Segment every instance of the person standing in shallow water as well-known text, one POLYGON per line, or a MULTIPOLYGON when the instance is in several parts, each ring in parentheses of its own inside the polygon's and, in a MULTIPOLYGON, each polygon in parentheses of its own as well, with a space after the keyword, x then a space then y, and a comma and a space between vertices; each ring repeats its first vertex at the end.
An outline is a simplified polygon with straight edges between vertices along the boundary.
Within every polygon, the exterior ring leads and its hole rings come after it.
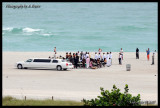
POLYGON ((147 56, 148 62, 149 60, 150 52, 149 47, 147 51, 146 49, 147 56))
POLYGON ((139 59, 139 49, 137 47, 136 52, 136 59, 139 59))

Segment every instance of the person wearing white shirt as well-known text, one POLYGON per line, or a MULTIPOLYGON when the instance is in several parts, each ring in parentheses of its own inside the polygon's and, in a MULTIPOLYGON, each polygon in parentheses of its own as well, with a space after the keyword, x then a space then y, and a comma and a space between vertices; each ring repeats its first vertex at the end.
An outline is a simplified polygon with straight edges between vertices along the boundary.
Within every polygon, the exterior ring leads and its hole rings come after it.
POLYGON ((109 57, 109 53, 107 52, 106 59, 108 62, 109 57))
POLYGON ((122 61, 123 59, 123 52, 122 48, 121 48, 120 52, 122 56, 122 61))
POLYGON ((56 59, 56 51, 54 55, 53 54, 53 59, 56 59))
POLYGON ((79 50, 77 53, 80 58, 80 55, 79 50))
POLYGON ((99 52, 98 58, 101 60, 101 56, 99 52))
POLYGON ((97 60, 98 56, 96 51, 95 54, 95 60, 97 60))
POLYGON ((86 60, 88 56, 89 59, 89 55, 86 51, 86 60))
POLYGON ((104 52, 103 55, 103 61, 104 59, 105 57, 106 59, 106 54, 104 52))
POLYGON ((112 55, 110 51, 109 57, 111 60, 111 65, 112 63, 112 55))
POLYGON ((119 64, 122 65, 122 55, 123 54, 119 53, 119 64))
POLYGON ((91 56, 88 51, 89 58, 91 58, 91 56))

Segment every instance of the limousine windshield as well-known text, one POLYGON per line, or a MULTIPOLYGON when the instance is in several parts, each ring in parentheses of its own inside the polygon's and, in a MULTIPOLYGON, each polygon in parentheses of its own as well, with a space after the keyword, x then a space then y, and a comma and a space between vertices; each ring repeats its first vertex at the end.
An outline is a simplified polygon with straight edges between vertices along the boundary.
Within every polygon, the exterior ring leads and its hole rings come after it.
POLYGON ((29 59, 25 62, 32 62, 32 59, 29 59))

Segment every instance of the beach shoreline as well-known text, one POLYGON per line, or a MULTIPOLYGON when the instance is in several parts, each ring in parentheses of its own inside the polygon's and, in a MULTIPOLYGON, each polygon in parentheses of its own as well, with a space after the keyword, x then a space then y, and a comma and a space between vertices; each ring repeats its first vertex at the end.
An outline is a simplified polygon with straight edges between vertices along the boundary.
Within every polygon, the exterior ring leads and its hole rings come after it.
MULTIPOLYGON (((104 89, 111 90, 114 84, 119 88, 120 88, 123 93, 125 84, 128 84, 129 88, 129 92, 136 96, 136 95, 141 94, 141 100, 147 100, 158 101, 158 81, 157 77, 158 71, 158 53, 156 53, 155 58, 155 64, 151 66, 152 60, 151 61, 152 52, 150 55, 150 59, 151 60, 147 61, 147 56, 146 52, 140 52, 140 59, 136 59, 136 52, 124 52, 124 60, 122 60, 122 65, 118 64, 118 52, 112 52, 113 60, 111 67, 104 67, 97 69, 71 69, 66 71, 48 70, 24 69, 17 69, 14 66, 16 62, 26 60, 30 58, 48 58, 49 56, 53 56, 53 52, 8 52, 4 51, 2 57, 2 64, 3 62, 2 71, 2 84, 3 84, 2 88, 3 96, 11 95, 19 98, 26 96, 29 98, 39 98, 37 99, 51 98, 53 95, 55 99, 74 100, 79 101, 83 99, 83 98, 87 99, 96 98, 100 93, 100 87, 104 87, 104 89), (126 64, 131 64, 131 71, 126 71, 126 64)), ((61 56, 65 57, 65 52, 57 52, 57 56, 61 56)), ((90 52, 92 59, 95 52, 90 52)))

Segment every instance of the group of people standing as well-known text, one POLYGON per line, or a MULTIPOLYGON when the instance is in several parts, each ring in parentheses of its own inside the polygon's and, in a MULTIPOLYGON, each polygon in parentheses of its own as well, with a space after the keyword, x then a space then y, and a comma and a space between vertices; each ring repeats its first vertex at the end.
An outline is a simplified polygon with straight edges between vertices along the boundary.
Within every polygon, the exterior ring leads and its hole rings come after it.
MULTIPOLYGON (((150 52, 149 47, 147 51, 146 49, 147 57, 148 62, 150 58, 150 52)), ((136 52, 136 59, 139 59, 139 49, 137 47, 136 52)), ((156 50, 153 52, 152 59, 152 64, 150 65, 154 65, 154 58, 156 50)))
POLYGON ((71 62, 75 67, 76 69, 78 67, 79 59, 79 54, 77 53, 73 53, 73 56, 70 51, 69 55, 67 51, 66 56, 66 60, 71 62))
MULTIPOLYGON (((66 60, 71 62, 75 67, 76 68, 77 68, 79 64, 77 63, 82 63, 82 65, 85 69, 85 67, 87 68, 91 67, 89 68, 95 68, 93 64, 96 63, 98 67, 101 67, 102 65, 105 66, 105 65, 109 67, 110 66, 112 65, 112 53, 110 52, 106 52, 106 55, 103 51, 103 55, 102 53, 102 49, 99 48, 98 52, 99 53, 95 52, 95 57, 93 58, 91 58, 91 56, 89 52, 82 52, 84 51, 79 52, 79 51, 75 53, 73 53, 73 56, 71 52, 69 54, 67 51, 66 56, 66 58, 63 57, 63 59, 67 59, 66 60)), ((121 47, 121 51, 120 49, 118 60, 119 60, 119 64, 122 65, 123 55, 123 50, 121 47)), ((136 48, 136 59, 139 59, 139 50, 140 49, 136 48)), ((147 60, 149 61, 150 53, 149 47, 147 51, 146 49, 147 56, 147 60)), ((54 47, 54 54, 53 58, 56 59, 56 53, 57 55, 56 48, 57 47, 54 47)), ((152 62, 151 66, 152 65, 154 64, 154 56, 156 51, 156 49, 154 53, 153 51, 152 62)))
POLYGON ((111 52, 107 52, 105 55, 104 51, 102 56, 100 51, 97 55, 97 52, 95 52, 95 58, 93 58, 97 61, 101 61, 105 63, 103 64, 106 64, 108 67, 112 65, 112 53, 111 52))
POLYGON ((89 52, 85 52, 85 54, 82 50, 80 54, 79 50, 77 53, 73 53, 73 56, 71 52, 70 53, 66 52, 66 60, 69 61, 74 65, 75 65, 75 69, 76 68, 78 67, 78 63, 82 63, 82 67, 86 68, 84 67, 89 68, 89 67, 92 68, 97 68, 93 65, 96 64, 98 68, 99 67, 101 67, 103 66, 101 65, 106 66, 104 65, 111 66, 112 62, 112 56, 111 51, 109 54, 107 51, 106 55, 104 52, 102 56, 101 54, 101 50, 97 56, 97 52, 95 52, 95 58, 92 58, 89 52))
POLYGON ((98 53, 99 51, 98 55, 96 51, 95 53, 95 56, 96 57, 92 58, 89 52, 82 52, 84 51, 79 52, 79 51, 75 53, 73 53, 73 56, 71 52, 70 53, 66 52, 66 60, 71 62, 75 67, 76 68, 77 68, 79 64, 77 63, 82 63, 82 67, 86 68, 84 67, 89 68, 89 67, 92 68, 96 68, 95 65, 95 63, 97 67, 102 67, 102 65, 105 66, 105 65, 109 67, 110 65, 111 67, 112 61, 112 53, 110 52, 111 53, 107 52, 105 55, 104 51, 102 56, 102 49, 99 48, 98 53))

